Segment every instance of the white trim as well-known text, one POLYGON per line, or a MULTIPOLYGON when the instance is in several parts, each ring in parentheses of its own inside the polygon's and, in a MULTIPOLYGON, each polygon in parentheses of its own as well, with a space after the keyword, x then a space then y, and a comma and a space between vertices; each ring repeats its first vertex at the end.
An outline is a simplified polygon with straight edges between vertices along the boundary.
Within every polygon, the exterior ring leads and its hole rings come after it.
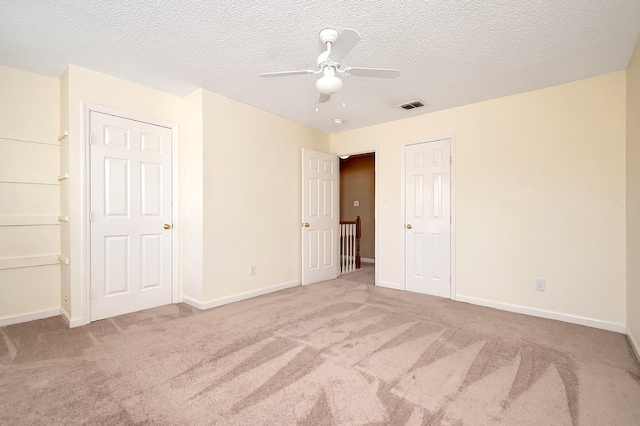
POLYGON ((223 297, 206 301, 202 301, 185 295, 182 296, 182 302, 186 304, 201 310, 204 310, 232 303, 244 300, 266 294, 289 288, 295 287, 301 285, 301 280, 297 280, 254 290, 223 297))
POLYGON ((391 289, 404 291, 404 286, 401 284, 397 283, 393 283, 381 281, 380 280, 377 284, 378 287, 382 287, 391 289))
POLYGON ((18 173, 10 174, 12 173, 3 173, 0 177, 0 183, 8 184, 31 185, 58 186, 60 185, 59 181, 55 178, 51 178, 33 177, 29 175, 22 175, 18 173))
MULTIPOLYGON (((172 303, 176 303, 179 297, 178 280, 179 239, 177 235, 179 206, 177 193, 179 189, 178 182, 179 169, 178 146, 178 124, 168 121, 89 102, 83 102, 83 122, 81 149, 81 154, 84 159, 81 172, 82 180, 81 185, 83 197, 83 212, 80 222, 82 241, 81 253, 83 258, 80 263, 81 275, 85 284, 81 287, 82 313, 79 325, 91 323, 90 308, 91 303, 89 294, 90 278, 90 225, 89 221, 91 196, 90 191, 90 134, 91 112, 96 112, 167 128, 171 130, 172 138, 172 161, 172 262, 173 266, 172 281, 172 303)), ((76 317, 73 321, 79 320, 76 317)))
POLYGON ((538 317, 566 322, 616 332, 624 334, 626 330, 624 324, 610 322, 568 314, 541 309, 506 303, 462 295, 457 295, 457 301, 506 311, 538 317))
POLYGON ((455 192, 456 186, 456 144, 455 135, 453 134, 449 136, 450 142, 450 153, 451 157, 450 170, 450 213, 451 217, 450 230, 450 269, 451 291, 450 296, 452 300, 457 300, 456 285, 456 190, 455 192))
POLYGON ((179 132, 178 125, 174 123, 171 124, 172 140, 172 158, 171 156, 172 167, 172 231, 172 303, 178 303, 182 302, 179 276, 179 266, 181 234, 179 231, 178 225, 180 222, 179 214, 180 210, 179 177, 179 139, 178 141, 179 132))
POLYGON ((368 263, 375 264, 375 259, 371 258, 367 258, 361 257, 361 262, 364 263, 368 263))
POLYGON ((632 333, 628 325, 626 327, 626 334, 628 338, 635 353, 637 359, 640 363, 640 345, 632 333))
POLYGON ((47 134, 43 134, 27 132, 4 128, 0 128, 0 139, 12 140, 31 143, 35 143, 59 146, 60 144, 56 136, 47 134))
POLYGON ((33 267, 53 265, 59 264, 58 255, 54 255, 25 257, 12 258, 4 259, 0 259, 0 270, 24 268, 33 267))
POLYGON ((401 268, 402 284, 402 290, 406 290, 406 233, 404 229, 406 217, 406 202, 405 198, 406 188, 406 146, 448 140, 449 140, 451 161, 450 166, 450 212, 451 216, 450 231, 450 300, 457 300, 456 288, 455 259, 456 247, 455 230, 456 218, 455 209, 456 205, 455 200, 456 188, 455 171, 456 160, 455 137, 454 133, 439 137, 406 141, 401 144, 401 187, 400 200, 402 217, 401 215, 403 234, 403 242, 401 250, 402 262, 401 268))
POLYGON ((60 311, 60 315, 63 319, 69 328, 73 328, 81 326, 85 324, 82 317, 70 318, 69 314, 67 313, 65 309, 61 308, 60 311))
POLYGON ((52 225, 59 225, 58 217, 54 216, 0 216, 0 226, 29 226, 52 225))
MULTIPOLYGON (((379 246, 380 248, 379 222, 378 218, 379 214, 379 209, 380 201, 384 199, 378 193, 380 187, 379 176, 380 176, 379 169, 379 160, 378 146, 374 150, 374 199, 374 253, 375 259, 380 259, 379 246)), ((379 281, 380 267, 378 264, 374 270, 374 285, 378 285, 379 281)))
POLYGON ((48 318, 60 315, 60 308, 47 309, 49 310, 38 311, 4 317, 0 317, 0 327, 27 322, 30 321, 48 318))

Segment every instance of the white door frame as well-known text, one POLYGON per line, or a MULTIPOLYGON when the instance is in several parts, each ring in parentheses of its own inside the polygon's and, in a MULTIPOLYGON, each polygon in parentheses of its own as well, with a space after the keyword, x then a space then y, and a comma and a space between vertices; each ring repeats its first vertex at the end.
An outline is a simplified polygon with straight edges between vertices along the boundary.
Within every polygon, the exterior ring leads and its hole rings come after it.
MULTIPOLYGON (((379 279, 380 264, 379 263, 379 224, 378 215, 379 201, 381 198, 378 193, 379 189, 379 172, 374 172, 374 184, 375 188, 374 195, 374 238, 375 242, 374 249, 375 262, 374 277, 374 285, 378 285, 379 279)), ((378 146, 367 149, 364 149, 356 151, 343 152, 337 153, 338 157, 342 156, 351 155, 367 154, 374 153, 374 171, 378 170, 379 163, 378 146)))
POLYGON ((178 283, 178 252, 180 239, 179 234, 179 197, 178 190, 179 186, 178 175, 178 125, 175 123, 109 107, 85 102, 83 106, 83 141, 81 145, 83 162, 82 180, 81 185, 83 189, 83 214, 81 219, 82 251, 81 273, 83 284, 81 289, 82 311, 82 324, 90 324, 90 287, 91 283, 90 270, 91 255, 90 248, 90 223, 89 219, 91 208, 90 178, 91 174, 90 161, 90 128, 91 112, 95 112, 112 115, 131 120, 138 121, 171 129, 172 191, 172 263, 173 267, 171 280, 172 294, 172 303, 180 302, 178 283))
POLYGON ((451 300, 457 300, 456 286, 455 265, 456 242, 455 233, 456 216, 455 211, 455 184, 456 180, 455 175, 456 160, 455 141, 455 134, 438 137, 403 142, 401 146, 401 191, 400 198, 402 217, 402 222, 401 226, 403 234, 402 257, 403 260, 401 268, 402 276, 402 289, 406 291, 406 233, 404 228, 406 215, 406 146, 411 145, 433 142, 444 140, 450 140, 451 156, 452 159, 450 172, 451 186, 450 193, 451 201, 451 224, 450 233, 451 243, 450 248, 451 252, 450 254, 451 300))

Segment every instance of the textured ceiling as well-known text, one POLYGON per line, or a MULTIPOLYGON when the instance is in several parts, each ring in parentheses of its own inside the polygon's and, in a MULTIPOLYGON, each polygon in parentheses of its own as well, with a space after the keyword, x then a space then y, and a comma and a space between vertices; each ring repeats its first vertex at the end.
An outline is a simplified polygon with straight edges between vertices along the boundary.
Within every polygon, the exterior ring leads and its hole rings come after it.
POLYGON ((332 1, 287 0, 267 1, 198 1, 170 0, 148 1, 106 0, 0 0, 0 63, 58 78, 68 64, 74 64, 182 96, 200 86, 328 132, 342 131, 625 69, 640 32, 640 0, 571 0, 399 1, 375 2, 368 0, 332 1), (315 112, 317 98, 314 74, 267 79, 257 77, 262 72, 313 68, 323 47, 317 34, 324 27, 356 29, 363 38, 343 62, 343 66, 400 68, 401 76, 394 80, 343 76, 343 91, 315 112), (420 98, 429 106, 408 112, 395 105, 420 98), (330 119, 344 117, 344 124, 337 128, 330 119))

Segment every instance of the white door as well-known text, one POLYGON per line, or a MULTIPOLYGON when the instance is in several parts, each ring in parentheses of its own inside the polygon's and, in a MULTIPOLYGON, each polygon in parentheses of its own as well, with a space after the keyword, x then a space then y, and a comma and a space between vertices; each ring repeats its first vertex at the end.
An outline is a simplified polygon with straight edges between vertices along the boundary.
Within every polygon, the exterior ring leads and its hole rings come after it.
POLYGON ((302 154, 302 263, 302 281, 303 285, 336 278, 338 274, 339 214, 339 180, 339 170, 337 156, 303 149, 302 154))
POLYGON ((92 321, 171 303, 172 299, 172 284, 171 145, 172 131, 168 128, 92 111, 90 117, 90 192, 91 213, 90 222, 90 280, 90 315, 92 321))
POLYGON ((451 297, 451 236, 450 157, 450 139, 406 146, 405 157, 405 198, 406 290, 449 298, 451 297))

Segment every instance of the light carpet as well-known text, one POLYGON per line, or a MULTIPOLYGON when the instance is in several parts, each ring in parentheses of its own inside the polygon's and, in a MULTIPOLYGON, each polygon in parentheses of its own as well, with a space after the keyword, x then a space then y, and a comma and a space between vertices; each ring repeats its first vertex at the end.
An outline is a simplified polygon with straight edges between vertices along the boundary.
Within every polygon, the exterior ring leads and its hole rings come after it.
POLYGON ((70 330, 59 317, 0 328, 0 424, 174 424, 275 425, 640 425, 640 368, 624 335, 565 323, 509 313, 433 297, 375 287, 362 281, 371 279, 362 273, 322 283, 290 289, 201 312, 181 303, 100 321, 70 330))

